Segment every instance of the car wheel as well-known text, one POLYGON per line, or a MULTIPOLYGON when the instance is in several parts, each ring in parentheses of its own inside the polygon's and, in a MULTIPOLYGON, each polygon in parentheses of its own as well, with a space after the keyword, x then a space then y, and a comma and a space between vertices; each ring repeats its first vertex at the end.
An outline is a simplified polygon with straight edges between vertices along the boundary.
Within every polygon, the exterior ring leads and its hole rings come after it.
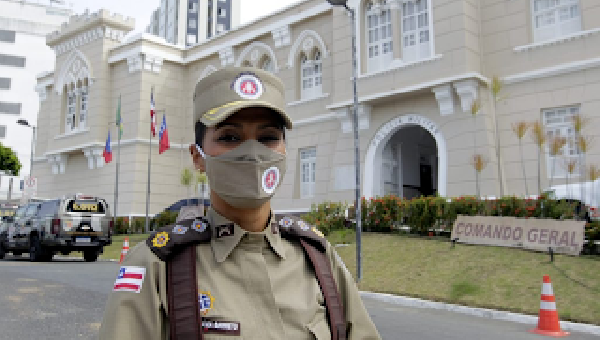
POLYGON ((30 248, 29 257, 31 262, 39 262, 44 260, 44 250, 38 237, 36 236, 32 236, 30 242, 30 248))
POLYGON ((89 250, 85 250, 83 253, 85 262, 94 262, 98 259, 100 252, 98 249, 93 249, 89 250))
POLYGON ((6 251, 2 242, 0 240, 0 261, 2 258, 3 260, 6 254, 6 251))

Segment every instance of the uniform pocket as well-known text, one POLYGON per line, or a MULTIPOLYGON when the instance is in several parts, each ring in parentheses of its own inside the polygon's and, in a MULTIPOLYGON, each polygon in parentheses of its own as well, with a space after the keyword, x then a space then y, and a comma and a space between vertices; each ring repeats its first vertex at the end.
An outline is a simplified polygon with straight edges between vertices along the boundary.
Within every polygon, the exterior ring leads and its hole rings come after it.
POLYGON ((307 326, 307 327, 316 340, 331 340, 331 332, 327 321, 323 314, 318 313, 313 320, 307 326))

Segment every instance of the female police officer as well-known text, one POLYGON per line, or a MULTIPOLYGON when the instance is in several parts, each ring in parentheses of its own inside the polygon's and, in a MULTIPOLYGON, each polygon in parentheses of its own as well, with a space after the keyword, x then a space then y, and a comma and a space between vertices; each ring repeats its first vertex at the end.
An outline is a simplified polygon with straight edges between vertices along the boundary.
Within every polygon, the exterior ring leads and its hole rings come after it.
POLYGON ((284 109, 284 89, 281 81, 269 73, 259 69, 229 67, 215 72, 198 82, 194 94, 195 145, 189 146, 193 162, 198 170, 206 171, 211 187, 211 208, 206 216, 190 216, 154 234, 148 241, 135 247, 128 255, 121 268, 106 308, 99 339, 215 339, 219 338, 270 339, 380 339, 378 334, 364 307, 352 278, 329 243, 325 241, 319 231, 300 220, 288 217, 276 222, 271 211, 270 199, 281 183, 286 169, 285 129, 291 129, 292 124, 284 109), (193 278, 186 284, 185 275, 193 278))

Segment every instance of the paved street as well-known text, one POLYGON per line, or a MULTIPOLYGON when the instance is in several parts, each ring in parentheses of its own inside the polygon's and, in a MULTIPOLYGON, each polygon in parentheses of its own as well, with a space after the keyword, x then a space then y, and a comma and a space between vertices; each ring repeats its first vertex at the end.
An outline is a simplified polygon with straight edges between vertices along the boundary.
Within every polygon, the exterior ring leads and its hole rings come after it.
MULTIPOLYGON (((8 256, 6 260, 0 261, 0 340, 55 339, 96 339, 107 295, 111 288, 119 264, 107 262, 87 263, 80 261, 55 260, 51 263, 30 263, 26 257, 17 258, 8 256)), ((372 300, 365 300, 366 305, 384 339, 413 339, 424 340, 455 339, 459 340, 472 339, 498 340, 503 339, 543 339, 543 337, 527 333, 530 326, 506 322, 484 319, 447 312, 424 309, 408 308, 372 300)), ((598 339, 591 335, 573 334, 568 339, 598 339)))

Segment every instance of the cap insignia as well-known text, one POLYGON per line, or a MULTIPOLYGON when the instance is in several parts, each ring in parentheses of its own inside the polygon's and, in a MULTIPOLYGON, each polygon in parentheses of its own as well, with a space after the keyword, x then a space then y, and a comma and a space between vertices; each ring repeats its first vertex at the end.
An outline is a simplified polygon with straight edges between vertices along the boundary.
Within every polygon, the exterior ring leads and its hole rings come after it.
POLYGON ((251 73, 244 73, 239 75, 236 79, 233 84, 233 88, 236 93, 242 98, 248 100, 255 100, 260 98, 264 92, 264 86, 261 80, 255 75, 251 73))

